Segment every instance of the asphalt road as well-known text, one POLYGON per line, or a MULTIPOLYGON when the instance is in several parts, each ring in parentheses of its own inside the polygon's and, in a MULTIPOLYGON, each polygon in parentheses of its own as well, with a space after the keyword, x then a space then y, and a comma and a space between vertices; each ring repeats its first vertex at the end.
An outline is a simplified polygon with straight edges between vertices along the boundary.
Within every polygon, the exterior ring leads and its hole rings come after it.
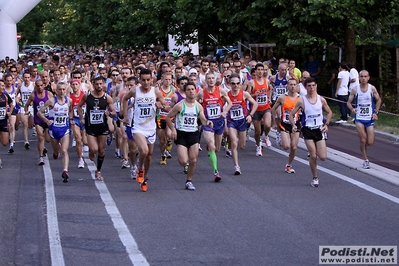
MULTIPOLYGON (((255 157, 255 144, 248 140, 246 149, 239 153, 242 176, 233 176, 234 164, 222 151, 218 153, 219 169, 223 180, 219 183, 214 183, 206 151, 200 152, 196 176, 193 181, 197 191, 184 190, 185 177, 174 155, 164 167, 159 164, 159 151, 156 150, 149 178, 149 188, 147 193, 141 192, 137 182, 129 178, 129 170, 121 169, 119 159, 114 158, 112 146, 108 148, 103 168, 104 182, 93 182, 91 168, 77 169, 77 160, 74 150, 70 148, 70 183, 64 184, 61 178, 62 165, 60 160, 49 159, 45 167, 39 166, 34 141, 30 150, 23 149, 23 143, 17 142, 15 155, 8 155, 6 147, 0 147, 0 156, 3 160, 3 167, 0 171, 0 265, 171 265, 318 265, 319 245, 399 245, 399 187, 378 179, 364 171, 360 171, 329 160, 319 163, 320 188, 310 187, 311 175, 305 150, 298 150, 298 160, 293 164, 297 174, 285 174, 284 168, 287 158, 281 150, 274 148, 264 149, 263 157, 255 157)), ((327 146, 339 149, 357 156, 358 140, 354 132, 343 128, 331 127, 327 146)), ((374 147, 370 148, 370 161, 392 167, 398 167, 397 145, 378 139, 374 147)))

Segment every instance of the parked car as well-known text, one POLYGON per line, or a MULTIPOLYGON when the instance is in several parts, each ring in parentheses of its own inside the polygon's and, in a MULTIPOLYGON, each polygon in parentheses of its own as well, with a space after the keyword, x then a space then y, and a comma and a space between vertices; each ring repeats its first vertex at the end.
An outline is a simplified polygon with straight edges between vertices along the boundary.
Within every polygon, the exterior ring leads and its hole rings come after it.
POLYGON ((67 52, 70 50, 65 47, 61 46, 57 46, 53 48, 53 52, 57 52, 55 53, 62 52, 67 52))
POLYGON ((36 52, 37 50, 41 50, 46 53, 48 53, 52 51, 54 49, 50 46, 45 44, 35 44, 31 45, 26 45, 28 46, 24 47, 24 51, 26 49, 30 49, 31 51, 29 52, 33 53, 31 52, 36 52))

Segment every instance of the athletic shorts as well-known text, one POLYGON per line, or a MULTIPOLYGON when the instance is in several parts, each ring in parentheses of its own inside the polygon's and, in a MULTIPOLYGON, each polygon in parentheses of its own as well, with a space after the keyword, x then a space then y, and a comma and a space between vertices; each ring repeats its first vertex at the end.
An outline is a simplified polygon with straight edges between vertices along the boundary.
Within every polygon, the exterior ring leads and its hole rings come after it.
POLYGON ((79 127, 81 131, 85 130, 85 126, 81 124, 81 122, 79 118, 78 117, 74 117, 73 120, 75 125, 79 127))
POLYGON ((0 132, 8 132, 8 128, 7 123, 5 124, 0 124, 0 132))
POLYGON ((128 126, 127 127, 126 125, 125 130, 127 137, 128 140, 134 140, 133 134, 132 131, 132 127, 128 126))
POLYGON ((307 139, 313 140, 316 142, 317 142, 324 139, 323 135, 320 129, 321 128, 310 129, 312 128, 306 127, 302 127, 301 131, 302 131, 303 136, 305 140, 309 140, 307 139))
POLYGON ((134 138, 134 134, 141 134, 145 136, 148 145, 149 144, 154 144, 156 140, 156 131, 144 131, 133 128, 132 129, 133 136, 134 138))
POLYGON ((189 148, 193 145, 200 143, 200 131, 190 132, 181 131, 177 130, 177 139, 175 140, 175 144, 177 145, 181 145, 187 148, 189 148))
POLYGON ((359 123, 363 124, 365 128, 367 128, 371 126, 374 126, 375 123, 374 120, 365 121, 363 120, 356 120, 355 118, 355 124, 358 123, 359 123))
POLYGON ((166 129, 167 126, 166 121, 167 120, 161 119, 156 119, 157 128, 160 129, 166 129))
POLYGON ((227 122, 227 127, 229 128, 233 128, 237 130, 238 132, 242 132, 247 130, 247 127, 246 118, 238 120, 231 120, 227 122))
MULTIPOLYGON (((293 133, 292 130, 292 125, 288 123, 282 122, 281 121, 280 127, 281 131, 291 134, 289 133, 293 133)), ((297 128, 297 132, 299 132, 301 130, 301 126, 299 122, 299 120, 296 124, 297 128)), ((295 131, 294 133, 296 133, 295 131)))
POLYGON ((253 116, 252 119, 253 120, 260 121, 262 120, 264 115, 268 112, 271 112, 271 109, 265 109, 267 110, 260 111, 256 111, 253 116))
POLYGON ((70 132, 69 128, 63 128, 59 130, 57 129, 52 128, 54 129, 49 129, 49 136, 53 139, 59 140, 63 137, 69 134, 70 132))
POLYGON ((213 120, 209 120, 213 122, 213 128, 211 128, 205 125, 202 125, 202 130, 205 131, 211 132, 217 135, 219 135, 223 134, 224 130, 225 123, 225 119, 226 118, 222 118, 224 117, 213 120))
POLYGON ((96 137, 98 136, 105 135, 109 135, 109 129, 107 125, 97 128, 90 127, 86 127, 86 134, 92 136, 96 137))
POLYGON ((48 127, 49 126, 45 123, 37 123, 36 122, 35 127, 36 125, 42 127, 43 129, 47 129, 48 127))

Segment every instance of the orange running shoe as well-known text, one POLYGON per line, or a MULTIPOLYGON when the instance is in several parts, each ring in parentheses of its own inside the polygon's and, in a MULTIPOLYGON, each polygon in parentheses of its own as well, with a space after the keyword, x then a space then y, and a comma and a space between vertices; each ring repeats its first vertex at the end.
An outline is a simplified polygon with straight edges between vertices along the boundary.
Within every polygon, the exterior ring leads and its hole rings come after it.
POLYGON ((138 183, 142 183, 144 180, 144 169, 139 169, 137 173, 136 180, 138 183))
POLYGON ((148 188, 148 179, 145 179, 142 183, 141 181, 140 187, 143 192, 146 192, 148 188))

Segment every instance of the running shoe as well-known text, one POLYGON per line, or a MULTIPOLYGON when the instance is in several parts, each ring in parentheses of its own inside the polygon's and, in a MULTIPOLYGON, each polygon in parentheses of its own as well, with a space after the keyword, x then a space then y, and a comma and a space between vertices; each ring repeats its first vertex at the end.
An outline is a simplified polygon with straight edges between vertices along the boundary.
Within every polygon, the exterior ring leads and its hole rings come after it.
POLYGON ((74 138, 72 141, 72 147, 76 147, 76 140, 74 138))
POLYGON ((217 171, 214 175, 214 182, 220 182, 221 180, 221 176, 219 172, 217 171))
POLYGON ((231 158, 232 157, 232 153, 230 149, 227 149, 226 152, 226 157, 231 158))
POLYGON ((40 157, 39 160, 39 165, 41 166, 45 164, 44 157, 40 157))
POLYGON ((295 173, 295 171, 292 167, 291 169, 291 165, 286 164, 285 169, 286 172, 290 174, 293 173, 295 173))
POLYGON ((48 152, 46 148, 44 146, 43 153, 44 158, 46 156, 48 152))
POLYGON ((8 152, 9 154, 13 154, 14 152, 13 145, 11 145, 8 152))
POLYGON ((62 174, 63 182, 66 183, 67 183, 69 178, 68 171, 64 170, 62 174))
POLYGON ((143 192, 147 192, 148 186, 148 179, 143 180, 140 184, 140 187, 142 191, 143 192))
POLYGON ((122 162, 122 169, 130 168, 130 164, 129 164, 128 160, 123 159, 122 162))
POLYGON ((280 146, 281 142, 281 132, 277 131, 276 132, 276 143, 278 147, 280 146))
POLYGON ((25 142, 24 146, 26 150, 29 150, 30 148, 30 143, 29 142, 25 142))
POLYGON ((0 158, 0 169, 2 169, 2 160, 0 158))
POLYGON ((199 143, 199 151, 202 151, 201 145, 199 143))
POLYGON ((338 124, 344 124, 348 122, 346 120, 342 120, 341 118, 341 120, 334 122, 338 124))
POLYGON ((164 151, 164 155, 165 155, 167 159, 171 159, 172 157, 171 153, 167 150, 164 151))
POLYGON ((121 155, 120 151, 118 150, 116 150, 115 153, 115 157, 118 158, 122 158, 121 155))
POLYGON ((138 169, 137 173, 136 180, 138 183, 142 183, 144 180, 144 169, 138 169))
POLYGON ((136 179, 137 173, 137 166, 135 165, 133 166, 131 166, 130 169, 130 175, 131 179, 134 179, 132 180, 136 179))
POLYGON ((112 141, 112 134, 108 134, 107 137, 107 141, 106 142, 108 146, 111 145, 112 141))
POLYGON ((34 127, 33 129, 32 136, 37 136, 36 128, 34 127))
POLYGON ((184 167, 183 173, 186 174, 188 173, 189 164, 186 164, 184 167))
POLYGON ((225 147, 226 143, 226 138, 224 137, 222 137, 221 146, 224 147, 225 147))
POLYGON ((53 153, 53 158, 54 160, 58 159, 59 155, 59 153, 53 153))
POLYGON ((170 152, 172 149, 172 140, 169 140, 167 141, 166 150, 170 152))
POLYGON ((185 189, 188 190, 194 191, 195 189, 195 188, 192 182, 191 181, 187 181, 185 184, 185 189))
POLYGON ((79 159, 78 168, 82 169, 83 167, 84 169, 85 164, 83 158, 81 158, 79 159))
POLYGON ((271 142, 269 138, 269 136, 265 136, 263 139, 264 144, 265 142, 266 147, 268 147, 272 146, 271 142))
POLYGON ((95 180, 98 181, 103 181, 104 179, 101 173, 101 171, 97 170, 95 172, 95 180))
POLYGON ((162 165, 166 165, 167 163, 166 156, 161 156, 160 164, 162 165))
POLYGON ((319 187, 319 179, 317 178, 315 179, 313 179, 311 183, 312 188, 313 187, 317 187, 315 188, 319 187))
POLYGON ((88 152, 89 151, 89 147, 87 145, 83 145, 83 152, 88 152))
POLYGON ((261 146, 257 146, 256 149, 256 156, 262 156, 263 155, 262 152, 262 147, 261 146))
POLYGON ((369 160, 365 160, 362 167, 364 168, 362 169, 370 169, 370 165, 369 160))
POLYGON ((241 175, 241 173, 240 166, 236 165, 238 166, 235 166, 235 170, 234 175, 241 175))

